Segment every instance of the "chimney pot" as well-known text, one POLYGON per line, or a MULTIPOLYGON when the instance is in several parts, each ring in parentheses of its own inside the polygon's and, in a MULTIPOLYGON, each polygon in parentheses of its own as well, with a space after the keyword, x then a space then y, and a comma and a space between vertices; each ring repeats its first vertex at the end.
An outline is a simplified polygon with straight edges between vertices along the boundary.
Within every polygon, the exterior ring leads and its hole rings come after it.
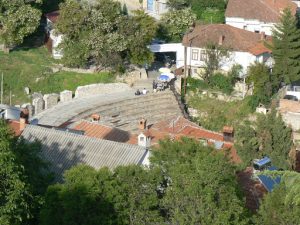
POLYGON ((222 45, 223 45, 223 40, 224 42, 225 36, 224 35, 220 35, 219 38, 219 43, 217 44, 222 45))
POLYGON ((100 115, 98 114, 92 114, 91 117, 93 121, 94 122, 98 122, 100 119, 100 115))
POLYGON ((266 38, 265 32, 261 32, 261 40, 265 40, 266 38))
POLYGON ((23 131, 24 130, 26 126, 26 121, 27 123, 26 119, 21 117, 19 122, 20 128, 19 127, 20 131, 23 131))
POLYGON ((147 126, 146 127, 147 123, 146 125, 147 122, 146 119, 141 119, 139 122, 139 129, 142 130, 146 130, 147 126))

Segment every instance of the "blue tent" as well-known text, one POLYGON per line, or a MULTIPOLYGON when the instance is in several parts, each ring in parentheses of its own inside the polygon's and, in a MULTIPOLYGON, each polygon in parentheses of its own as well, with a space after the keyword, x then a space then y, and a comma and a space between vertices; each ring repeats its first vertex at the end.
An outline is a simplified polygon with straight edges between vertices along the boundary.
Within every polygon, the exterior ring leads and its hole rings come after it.
POLYGON ((254 168, 256 169, 260 169, 266 167, 271 164, 271 161, 269 157, 265 157, 261 159, 254 162, 254 168))
POLYGON ((160 75, 158 78, 158 80, 163 81, 169 81, 170 80, 169 76, 165 75, 160 75))

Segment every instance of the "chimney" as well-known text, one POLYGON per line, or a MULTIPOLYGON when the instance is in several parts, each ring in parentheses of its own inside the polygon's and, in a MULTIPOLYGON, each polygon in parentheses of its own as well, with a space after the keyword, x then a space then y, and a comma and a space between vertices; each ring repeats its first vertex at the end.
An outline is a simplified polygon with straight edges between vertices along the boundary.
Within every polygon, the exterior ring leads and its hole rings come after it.
POLYGON ((21 117, 19 122, 20 128, 19 126, 20 131, 23 131, 24 130, 26 126, 26 121, 27 123, 26 119, 21 117))
POLYGON ((265 40, 266 38, 265 32, 261 32, 261 40, 265 40))
POLYGON ((224 35, 220 35, 219 38, 219 42, 218 43, 219 45, 223 45, 223 40, 224 42, 225 36, 224 35))
POLYGON ((224 126, 223 129, 223 135, 224 141, 231 142, 233 142, 234 132, 234 131, 233 127, 228 126, 224 126))
POLYGON ((140 120, 139 123, 139 129, 142 130, 146 130, 147 127, 146 124, 147 126, 146 122, 147 124, 146 118, 145 120, 144 118, 140 120))
POLYGON ((100 120, 100 115, 98 114, 92 114, 91 117, 93 122, 99 122, 100 120))
POLYGON ((148 149, 151 145, 151 137, 147 132, 147 131, 143 133, 140 133, 140 135, 138 135, 138 145, 141 147, 148 149))

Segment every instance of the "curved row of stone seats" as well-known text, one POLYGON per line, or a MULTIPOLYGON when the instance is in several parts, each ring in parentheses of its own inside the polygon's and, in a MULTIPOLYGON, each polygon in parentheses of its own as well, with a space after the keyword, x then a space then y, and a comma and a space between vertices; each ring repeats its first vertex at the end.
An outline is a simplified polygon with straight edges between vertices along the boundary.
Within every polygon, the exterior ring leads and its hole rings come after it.
POLYGON ((124 100, 112 102, 96 107, 87 110, 78 114, 78 118, 84 119, 88 119, 88 118, 91 114, 96 113, 100 115, 102 117, 109 117, 119 113, 119 112, 123 112, 129 110, 139 107, 151 106, 163 103, 167 103, 171 102, 175 104, 177 104, 177 103, 172 92, 170 91, 165 91, 167 92, 155 93, 150 93, 146 95, 136 96, 124 100))

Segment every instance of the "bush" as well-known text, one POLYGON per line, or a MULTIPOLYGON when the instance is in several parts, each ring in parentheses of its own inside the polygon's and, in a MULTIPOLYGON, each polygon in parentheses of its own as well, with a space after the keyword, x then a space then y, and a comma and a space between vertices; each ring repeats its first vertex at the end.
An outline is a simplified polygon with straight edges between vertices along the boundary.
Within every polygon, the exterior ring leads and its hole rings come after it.
POLYGON ((233 85, 230 77, 227 77, 220 73, 215 73, 210 79, 210 85, 212 88, 216 88, 227 94, 230 94, 233 90, 233 85))
POLYGON ((197 89, 208 89, 209 87, 209 85, 205 82, 203 80, 197 79, 190 77, 188 77, 187 80, 187 90, 189 90, 193 91, 197 89))

